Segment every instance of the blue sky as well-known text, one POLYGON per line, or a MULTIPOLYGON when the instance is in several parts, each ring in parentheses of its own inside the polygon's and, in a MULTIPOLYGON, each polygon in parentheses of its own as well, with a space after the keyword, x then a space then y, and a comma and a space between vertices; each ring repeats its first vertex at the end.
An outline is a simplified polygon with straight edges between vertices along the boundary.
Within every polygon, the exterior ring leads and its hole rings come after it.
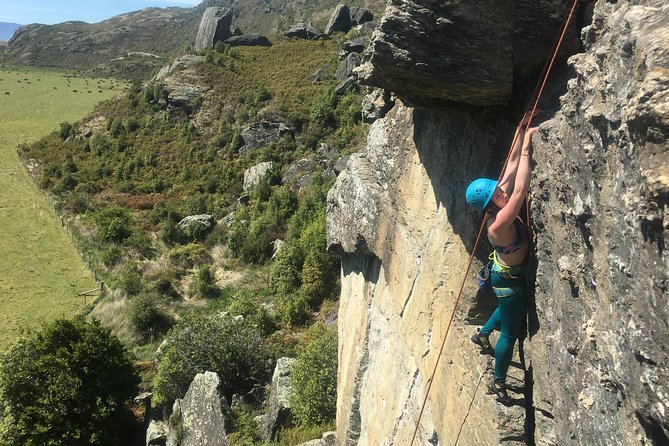
POLYGON ((51 24, 72 20, 78 20, 95 23, 119 14, 149 7, 166 7, 170 6, 185 7, 192 7, 198 4, 203 0, 72 0, 0 0, 0 22, 6 22, 22 24, 36 23, 51 24))

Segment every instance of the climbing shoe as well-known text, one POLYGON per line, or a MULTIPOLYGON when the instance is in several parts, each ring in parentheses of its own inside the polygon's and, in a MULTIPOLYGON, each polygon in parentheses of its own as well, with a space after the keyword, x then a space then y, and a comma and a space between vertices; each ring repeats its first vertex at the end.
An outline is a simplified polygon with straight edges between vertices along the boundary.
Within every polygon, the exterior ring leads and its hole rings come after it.
POLYGON ((505 405, 510 405, 512 401, 510 397, 508 396, 505 383, 496 381, 493 376, 487 385, 487 390, 488 394, 495 395, 496 399, 501 403, 505 405))
POLYGON ((480 328, 477 328, 475 332, 471 337, 472 342, 480 346, 485 352, 489 353, 493 350, 489 340, 489 336, 480 333, 480 328))

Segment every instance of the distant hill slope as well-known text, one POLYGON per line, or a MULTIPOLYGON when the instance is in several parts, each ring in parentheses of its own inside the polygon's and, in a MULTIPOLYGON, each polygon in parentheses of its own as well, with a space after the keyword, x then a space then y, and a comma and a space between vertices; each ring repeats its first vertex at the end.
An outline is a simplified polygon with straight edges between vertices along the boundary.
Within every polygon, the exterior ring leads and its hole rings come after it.
POLYGON ((20 28, 22 25, 14 23, 0 22, 0 41, 6 41, 10 39, 18 28, 20 28))
MULTIPOLYGON (((144 78, 154 69, 165 64, 165 60, 138 55, 128 57, 128 53, 148 53, 167 58, 179 53, 193 44, 199 23, 204 10, 210 6, 234 7, 235 13, 232 26, 238 26, 246 33, 254 32, 270 34, 285 30, 297 21, 310 20, 322 30, 340 0, 319 0, 312 2, 296 0, 268 0, 260 2, 256 0, 206 0, 194 8, 149 8, 117 16, 99 23, 67 22, 55 25, 27 25, 18 30, 8 43, 6 51, 1 63, 51 67, 81 70, 92 70, 99 75, 109 75, 130 79, 144 78)), ((379 17, 384 5, 383 0, 354 0, 349 6, 364 6, 370 9, 379 17)))

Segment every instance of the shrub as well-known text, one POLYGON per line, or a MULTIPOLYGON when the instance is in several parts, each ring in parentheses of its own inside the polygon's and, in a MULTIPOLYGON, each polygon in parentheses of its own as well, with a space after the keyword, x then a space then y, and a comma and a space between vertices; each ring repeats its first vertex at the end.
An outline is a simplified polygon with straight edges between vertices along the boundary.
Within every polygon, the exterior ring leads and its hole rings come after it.
POLYGON ((248 323, 260 329, 263 335, 268 335, 275 329, 275 325, 267 311, 262 304, 258 302, 255 295, 251 290, 245 289, 239 289, 233 295, 227 309, 232 316, 242 315, 248 323))
POLYGON ((269 281, 271 292, 283 294, 287 294, 297 290, 301 284, 300 271, 302 267, 303 259, 302 253, 298 246, 288 242, 281 249, 277 254, 271 266, 269 281))
POLYGON ((261 382, 268 377, 269 369, 268 355, 260 331, 248 323, 221 316, 201 317, 188 316, 168 333, 166 346, 159 364, 154 382, 154 396, 153 403, 155 407, 167 407, 176 398, 182 397, 196 374, 206 371, 213 371, 219 374, 221 381, 219 389, 230 402, 232 394, 251 390, 256 382, 261 382))
POLYGON ((157 299, 152 295, 141 295, 134 299, 129 308, 129 317, 135 333, 143 340, 151 340, 155 335, 159 335, 167 331, 173 322, 171 316, 159 306, 157 299))
POLYGON ((40 331, 22 340, 0 358, 0 399, 3 404, 3 415, 1 427, 1 438, 8 444, 29 446, 58 445, 83 446, 93 444, 104 446, 108 445, 129 444, 129 434, 133 431, 126 403, 135 395, 139 380, 133 373, 132 365, 122 345, 108 330, 96 322, 89 324, 82 319, 59 320, 44 326, 40 331))
POLYGON ((213 271, 208 265, 204 265, 198 269, 195 275, 194 282, 194 289, 197 294, 205 298, 212 298, 216 297, 220 290, 216 283, 216 279, 213 271))
POLYGON ((337 334, 336 329, 322 324, 316 324, 308 330, 308 339, 304 348, 298 355, 296 362, 294 363, 291 377, 293 386, 293 393, 291 399, 292 410, 300 424, 304 425, 321 424, 333 420, 336 414, 337 359, 337 334))
POLYGON ((61 140, 65 140, 71 135, 73 128, 71 124, 65 121, 59 124, 59 136, 61 140))
POLYGON ((293 294, 289 295, 284 295, 277 298, 274 300, 276 316, 283 326, 298 326, 307 322, 311 316, 310 311, 311 309, 307 297, 301 294, 293 294))
POLYGON ((211 256, 207 250, 201 245, 193 243, 186 245, 174 248, 167 253, 167 258, 177 266, 183 268, 193 268, 198 265, 212 261, 211 260, 211 256))
POLYGON ((110 268, 117 264, 121 258, 123 254, 122 250, 116 245, 111 245, 100 252, 100 257, 104 265, 108 268, 110 268))
POLYGON ((133 296, 137 295, 141 292, 143 287, 143 283, 142 276, 137 272, 128 268, 118 279, 118 286, 129 296, 133 296))
POLYGON ((122 242, 128 238, 132 234, 134 222, 127 209, 118 207, 110 207, 102 210, 96 215, 95 219, 99 229, 99 234, 103 240, 111 242, 122 242))

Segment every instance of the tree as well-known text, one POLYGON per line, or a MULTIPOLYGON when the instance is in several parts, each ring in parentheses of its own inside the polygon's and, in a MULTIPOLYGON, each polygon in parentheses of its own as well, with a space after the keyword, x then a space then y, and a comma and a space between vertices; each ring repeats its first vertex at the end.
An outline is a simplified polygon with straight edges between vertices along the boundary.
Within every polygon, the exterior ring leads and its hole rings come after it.
POLYGON ((82 446, 87 445, 108 445, 127 444, 132 417, 126 403, 135 395, 139 381, 133 371, 131 363, 120 341, 97 322, 88 324, 81 317, 74 320, 58 320, 44 326, 41 330, 30 337, 22 340, 0 358, 0 399, 2 407, 2 421, 0 425, 0 437, 9 444, 29 446, 58 445, 82 446))
POLYGON ((337 360, 337 334, 336 329, 322 324, 315 324, 309 329, 307 342, 303 350, 299 353, 296 361, 293 366, 291 378, 293 386, 293 393, 291 399, 292 410, 300 424, 307 425, 322 424, 334 419, 336 414, 337 360))
POLYGON ((226 316, 217 315, 209 317, 188 316, 168 333, 164 350, 158 366, 157 374, 154 380, 154 397, 152 401, 155 407, 168 407, 177 398, 182 398, 195 375, 207 371, 217 372, 221 380, 220 391, 230 401, 233 394, 251 390, 256 383, 263 382, 269 373, 268 364, 269 355, 264 345, 260 329, 245 321, 226 316))

